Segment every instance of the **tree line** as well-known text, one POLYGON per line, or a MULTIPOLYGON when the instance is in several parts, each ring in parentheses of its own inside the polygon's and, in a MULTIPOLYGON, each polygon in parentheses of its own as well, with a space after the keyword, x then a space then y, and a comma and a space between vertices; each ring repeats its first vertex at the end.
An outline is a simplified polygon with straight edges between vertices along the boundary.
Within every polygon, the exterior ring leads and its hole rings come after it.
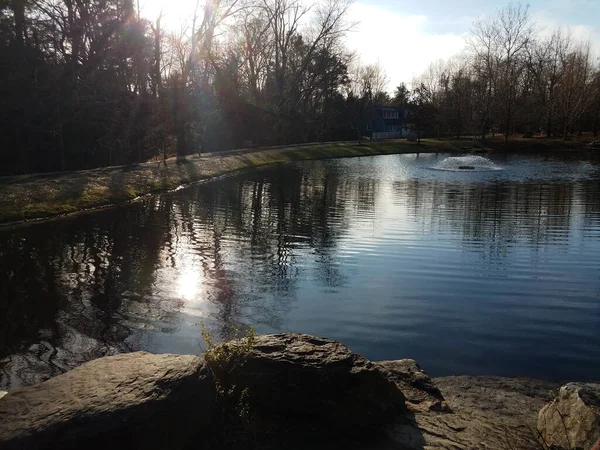
POLYGON ((461 137, 467 135, 485 139, 487 135, 501 133, 506 141, 511 134, 518 133, 526 136, 541 135, 566 139, 575 134, 591 132, 597 137, 600 125, 600 68, 598 56, 594 56, 589 42, 578 42, 569 31, 539 29, 531 19, 528 6, 512 3, 490 16, 474 21, 464 52, 450 60, 433 63, 426 72, 414 80, 412 95, 416 120, 433 136, 450 136, 461 137))
POLYGON ((152 21, 140 14, 139 3, 132 0, 5 0, 0 3, 0 85, 3 101, 0 107, 2 174, 69 170, 146 161, 150 159, 196 152, 211 152, 252 145, 265 145, 346 139, 356 135, 350 115, 360 106, 353 98, 349 72, 352 56, 343 46, 343 35, 352 25, 346 21, 350 0, 320 0, 310 7, 299 0, 198 0, 193 4, 186 25, 176 32, 164 28, 162 13, 152 21))
POLYGON ((139 2, 132 0, 0 0, 0 87, 1 97, 0 174, 12 174, 72 170, 140 162, 199 152, 214 152, 235 148, 307 142, 359 139, 361 126, 373 114, 371 106, 385 104, 408 107, 417 135, 456 136, 543 131, 546 135, 563 137, 582 131, 598 132, 600 111, 600 71, 588 45, 576 42, 567 32, 559 30, 550 35, 537 32, 524 5, 511 4, 493 16, 475 21, 464 53, 446 62, 435 63, 409 87, 401 84, 390 97, 387 92, 388 78, 379 65, 362 65, 344 46, 344 36, 354 25, 347 20, 352 0, 316 0, 312 6, 301 0, 198 0, 192 4, 186 24, 176 31, 164 28, 162 13, 151 20, 140 14, 139 2))

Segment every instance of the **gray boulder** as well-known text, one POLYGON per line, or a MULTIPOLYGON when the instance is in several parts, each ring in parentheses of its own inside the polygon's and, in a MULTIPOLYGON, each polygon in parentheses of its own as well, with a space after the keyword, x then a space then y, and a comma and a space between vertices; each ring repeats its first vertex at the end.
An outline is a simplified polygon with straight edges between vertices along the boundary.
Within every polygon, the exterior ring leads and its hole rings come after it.
MULTIPOLYGON (((399 414, 405 412, 405 398, 394 382, 384 376, 373 363, 351 351, 341 343, 328 339, 302 334, 276 334, 257 337, 253 347, 228 368, 226 384, 248 392, 250 406, 258 418, 268 423, 284 422, 317 424, 321 427, 353 431, 366 428, 379 427, 391 422, 399 414)), ((220 376, 217 370, 215 376, 218 380, 220 376)), ((211 366, 210 357, 207 363, 211 366)))
MULTIPOLYGON (((525 378, 514 378, 458 376, 432 379, 431 383, 439 388, 450 409, 439 410, 423 407, 429 404, 427 400, 409 407, 413 414, 399 420, 387 429, 390 437, 401 449, 471 450, 475 449, 498 450, 520 450, 541 449, 535 429, 538 412, 550 398, 549 392, 558 386, 553 383, 525 378)), ((429 387, 420 394, 418 387, 413 394, 407 394, 407 403, 411 405, 411 398, 434 398, 429 387)), ((410 379, 410 371, 404 377, 410 379)))
POLYGON ((600 436, 600 384, 584 383, 570 383, 561 387, 556 398, 540 410, 538 417, 538 431, 546 446, 573 449, 590 449, 600 436))
POLYGON ((213 387, 203 360, 195 356, 157 355, 141 352, 102 358, 89 362, 71 371, 36 385, 13 391, 0 400, 0 449, 106 448, 117 449, 123 448, 132 449, 176 448, 178 440, 185 441, 189 436, 188 431, 210 423, 213 387), (185 421, 193 420, 193 427, 185 421))
POLYGON ((415 360, 409 359, 404 359, 400 360, 374 362, 377 368, 383 373, 385 377, 393 381, 406 398, 406 405, 409 410, 414 412, 419 411, 423 412, 430 411, 450 412, 450 408, 448 407, 442 394, 430 377, 424 372, 415 360))

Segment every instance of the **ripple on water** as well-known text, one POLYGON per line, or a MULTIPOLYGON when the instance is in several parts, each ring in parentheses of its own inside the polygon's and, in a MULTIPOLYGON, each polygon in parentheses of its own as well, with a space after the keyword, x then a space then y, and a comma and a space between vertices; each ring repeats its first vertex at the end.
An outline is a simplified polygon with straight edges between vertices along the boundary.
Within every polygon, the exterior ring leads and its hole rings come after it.
POLYGON ((480 159, 449 160, 448 155, 390 155, 346 160, 304 162, 240 175, 150 198, 151 208, 143 200, 125 207, 12 230, 0 230, 0 296, 5 312, 0 321, 0 390, 32 383, 110 352, 143 350, 161 353, 197 353, 200 349, 202 324, 219 340, 248 325, 256 325, 258 333, 288 331, 305 332, 337 338, 371 359, 415 358, 431 375, 477 374, 589 379, 600 373, 600 257, 600 165, 594 160, 582 162, 568 155, 552 158, 509 154, 490 157, 499 170, 470 174, 434 171, 429 168, 480 164, 480 159))

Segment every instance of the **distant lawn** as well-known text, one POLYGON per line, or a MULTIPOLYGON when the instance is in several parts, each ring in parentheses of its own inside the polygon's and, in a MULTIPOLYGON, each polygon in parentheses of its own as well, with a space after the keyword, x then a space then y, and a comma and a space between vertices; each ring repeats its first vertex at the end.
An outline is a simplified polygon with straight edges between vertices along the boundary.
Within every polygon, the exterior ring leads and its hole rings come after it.
POLYGON ((505 144, 503 135, 496 134, 494 137, 488 136, 484 141, 478 140, 473 144, 473 140, 469 138, 465 138, 460 140, 450 138, 446 140, 458 148, 464 147, 466 145, 475 145, 485 150, 517 152, 557 151, 564 150, 579 150, 590 149, 587 147, 590 142, 594 141, 594 137, 590 135, 577 136, 564 140, 560 138, 537 137, 525 138, 520 135, 509 136, 508 143, 505 144))

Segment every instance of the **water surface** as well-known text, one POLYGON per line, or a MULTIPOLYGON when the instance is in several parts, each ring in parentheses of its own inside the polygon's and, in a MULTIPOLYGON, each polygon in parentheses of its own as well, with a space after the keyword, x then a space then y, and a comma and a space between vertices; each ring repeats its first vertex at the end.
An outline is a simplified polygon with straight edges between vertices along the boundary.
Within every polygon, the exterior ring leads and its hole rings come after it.
POLYGON ((384 156, 301 163, 270 168, 194 186, 113 209, 30 226, 0 230, 0 389, 11 389, 48 378, 96 357, 130 351, 200 353, 202 325, 218 338, 226 338, 253 324, 259 333, 286 331, 306 332, 338 339, 371 359, 415 358, 431 375, 472 374, 540 377, 559 380, 598 379, 600 360, 600 163, 589 155, 583 159, 564 156, 492 156, 497 171, 461 172, 432 170, 450 155, 425 154, 384 156))

